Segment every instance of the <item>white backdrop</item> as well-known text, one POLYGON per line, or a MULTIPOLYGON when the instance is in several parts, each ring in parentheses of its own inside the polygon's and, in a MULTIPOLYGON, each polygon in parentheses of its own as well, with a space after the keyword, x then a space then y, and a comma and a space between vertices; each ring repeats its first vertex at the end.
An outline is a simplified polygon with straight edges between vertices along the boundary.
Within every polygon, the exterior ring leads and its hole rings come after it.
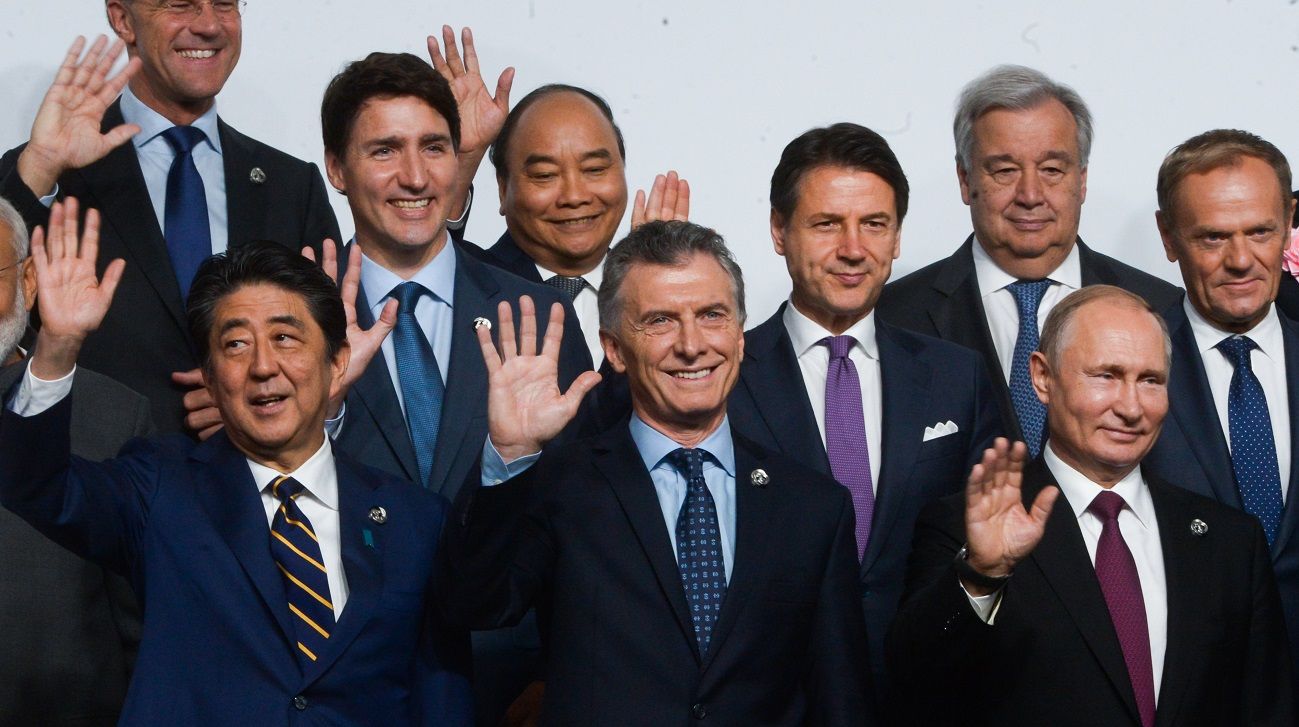
MULTIPOLYGON (((1153 220, 1155 173, 1166 150, 1199 131, 1221 126, 1251 129, 1292 155, 1299 151, 1299 8, 1294 0, 1101 0, 1074 2, 889 0, 782 3, 747 0, 668 2, 573 0, 471 0, 457 4, 421 0, 248 0, 242 60, 218 102, 222 116, 242 131, 302 158, 322 163, 318 110, 323 86, 342 64, 373 50, 424 52, 424 37, 446 23, 472 26, 490 85, 506 64, 518 68, 513 98, 547 82, 566 82, 589 87, 608 98, 627 139, 629 184, 646 187, 656 171, 676 167, 693 185, 692 219, 722 231, 737 252, 749 282, 750 324, 762 321, 789 292, 783 261, 772 253, 767 229, 769 177, 785 143, 808 128, 847 119, 875 128, 889 140, 908 174, 913 192, 895 277, 949 254, 971 230, 955 179, 950 123, 954 98, 964 83, 993 64, 1011 62, 1031 65, 1075 87, 1091 105, 1097 128, 1080 234, 1095 248, 1174 281, 1177 268, 1164 260, 1153 220)), ((102 0, 5 0, 0 31, 0 147, 26 140, 31 117, 73 35, 107 32, 102 0)), ((477 180, 478 196, 468 238, 489 246, 505 227, 497 212, 495 179, 486 163, 477 180)), ((333 198, 345 237, 352 229, 345 199, 333 198)))

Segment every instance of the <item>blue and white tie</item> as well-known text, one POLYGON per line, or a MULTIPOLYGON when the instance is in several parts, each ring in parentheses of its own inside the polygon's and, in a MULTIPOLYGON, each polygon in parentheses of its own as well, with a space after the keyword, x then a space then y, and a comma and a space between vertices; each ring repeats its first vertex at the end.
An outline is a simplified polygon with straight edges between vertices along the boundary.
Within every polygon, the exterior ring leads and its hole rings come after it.
POLYGON ((668 455, 668 460, 687 480, 687 493, 676 522, 677 560, 687 601, 689 605, 701 657, 707 653, 714 625, 718 617, 726 589, 725 566, 715 503, 704 479, 702 467, 706 452, 696 449, 679 448, 668 455))
POLYGON ((1045 293, 1050 286, 1050 280, 1021 280, 1009 285, 1008 289, 1015 299, 1019 315, 1019 327, 1012 360, 1009 385, 1012 400, 1030 456, 1037 457, 1043 444, 1046 416, 1046 408, 1037 397, 1032 384, 1029 369, 1029 358, 1039 347, 1038 309, 1045 293))
POLYGON ((1259 519, 1270 547, 1275 540, 1280 524, 1283 508, 1280 476, 1273 431, 1264 390, 1252 370, 1251 352, 1258 346, 1249 337, 1240 336, 1225 338, 1216 346, 1235 367, 1229 388, 1228 415, 1232 465, 1245 510, 1259 519))

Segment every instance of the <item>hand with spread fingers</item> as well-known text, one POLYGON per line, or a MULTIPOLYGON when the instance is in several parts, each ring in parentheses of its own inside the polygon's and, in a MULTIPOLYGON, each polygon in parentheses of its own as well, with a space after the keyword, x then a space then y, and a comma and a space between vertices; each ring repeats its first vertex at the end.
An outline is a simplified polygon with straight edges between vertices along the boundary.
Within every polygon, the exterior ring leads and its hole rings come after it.
MULTIPOLYGON (((1021 487, 1023 467, 1027 456, 1027 447, 1021 442, 1010 443, 1004 438, 996 438, 993 447, 985 450, 982 460, 972 468, 967 484, 965 517, 968 563, 977 573, 994 578, 1010 575, 1017 563, 1029 555, 1041 540, 1046 524, 1059 492, 1057 487, 1045 487, 1036 497, 1030 508, 1026 509, 1022 501, 1021 487)), ((984 595, 985 589, 969 583, 964 583, 967 590, 974 595, 984 595)))
POLYGON ((646 222, 661 220, 670 220, 685 221, 689 219, 690 191, 688 182, 683 178, 679 178, 676 171, 669 171, 666 175, 660 174, 656 176, 647 200, 644 190, 638 190, 635 196, 631 216, 631 227, 635 228, 646 222))
POLYGON ((99 218, 96 209, 86 213, 84 234, 78 235, 78 204, 76 198, 69 198, 62 203, 56 202, 51 207, 48 230, 37 228, 31 239, 31 253, 37 284, 37 301, 41 324, 31 364, 32 373, 42 380, 57 380, 72 371, 83 340, 98 328, 107 312, 126 264, 119 258, 108 265, 101 280, 96 272, 99 236, 99 218))
POLYGON ((517 342, 512 310, 508 302, 502 301, 498 307, 499 351, 494 343, 488 326, 479 326, 477 335, 488 372, 488 426, 490 441, 506 463, 538 451, 561 432, 577 413, 582 399, 600 380, 600 374, 587 370, 574 381, 567 392, 560 392, 558 385, 558 360, 563 332, 564 308, 559 302, 552 305, 542 347, 538 353, 535 305, 529 296, 522 296, 519 301, 520 319, 517 342))
POLYGON ((110 45, 101 34, 82 57, 86 41, 80 35, 69 49, 52 85, 45 94, 34 120, 29 141, 17 160, 18 175, 36 196, 45 196, 54 189, 59 177, 68 170, 82 168, 101 159, 141 130, 135 124, 122 124, 104 133, 101 129, 104 114, 140 67, 139 58, 131 59, 120 71, 110 76, 111 69, 124 48, 123 41, 117 40, 110 45))

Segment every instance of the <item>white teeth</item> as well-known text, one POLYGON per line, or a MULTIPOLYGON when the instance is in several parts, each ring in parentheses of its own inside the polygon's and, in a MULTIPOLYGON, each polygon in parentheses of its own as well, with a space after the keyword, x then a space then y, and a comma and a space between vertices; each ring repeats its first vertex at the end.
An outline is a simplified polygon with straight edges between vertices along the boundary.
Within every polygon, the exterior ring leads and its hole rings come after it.
POLYGON ((560 223, 561 225, 568 226, 574 226, 587 223, 595 218, 592 217, 585 217, 577 219, 570 220, 566 220, 560 223))
POLYGON ((396 207, 407 209, 415 209, 427 207, 431 201, 428 197, 423 199, 415 200, 394 200, 393 203, 396 207))
POLYGON ((674 377, 691 380, 704 378, 711 373, 712 369, 711 368, 702 370, 689 372, 677 372, 674 377))
POLYGON ((209 49, 204 50, 181 50, 177 52, 183 57, 191 59, 204 59, 209 58, 215 55, 216 51, 209 49))

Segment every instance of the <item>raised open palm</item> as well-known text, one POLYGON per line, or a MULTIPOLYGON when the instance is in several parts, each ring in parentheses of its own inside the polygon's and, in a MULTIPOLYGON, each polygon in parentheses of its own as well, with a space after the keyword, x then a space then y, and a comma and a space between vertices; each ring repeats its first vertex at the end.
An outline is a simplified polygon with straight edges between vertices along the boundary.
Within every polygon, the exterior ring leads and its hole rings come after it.
POLYGON ((1023 506, 1021 486, 1023 466, 1027 455, 1027 448, 1021 441, 1012 445, 1004 438, 997 438, 993 447, 986 450, 982 460, 973 467, 967 483, 965 520, 969 564, 985 576, 1001 576, 1009 574, 1017 563, 1029 554, 1041 540, 1047 520, 1059 491, 1057 487, 1047 487, 1040 492, 1028 510, 1023 506))

